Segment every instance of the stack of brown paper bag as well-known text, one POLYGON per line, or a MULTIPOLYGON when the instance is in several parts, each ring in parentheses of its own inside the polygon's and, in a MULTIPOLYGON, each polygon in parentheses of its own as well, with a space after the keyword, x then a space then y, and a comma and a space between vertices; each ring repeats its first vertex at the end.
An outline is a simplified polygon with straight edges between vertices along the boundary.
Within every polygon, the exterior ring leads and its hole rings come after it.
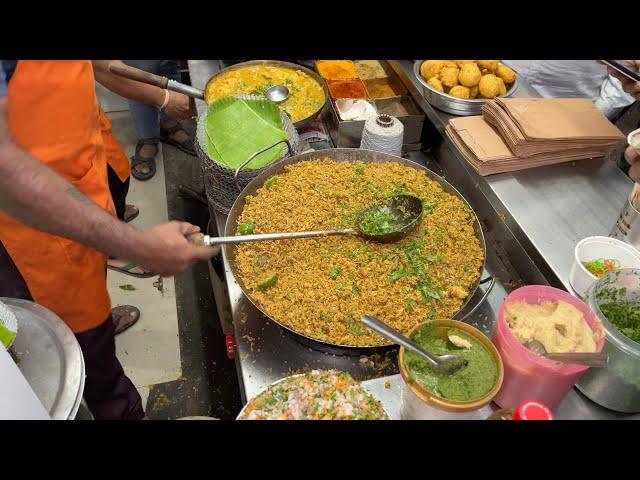
POLYGON ((589 99, 498 98, 487 102, 483 108, 483 116, 452 118, 446 130, 447 135, 479 174, 487 175, 582 159, 607 156, 624 137, 621 131, 611 123, 589 99))

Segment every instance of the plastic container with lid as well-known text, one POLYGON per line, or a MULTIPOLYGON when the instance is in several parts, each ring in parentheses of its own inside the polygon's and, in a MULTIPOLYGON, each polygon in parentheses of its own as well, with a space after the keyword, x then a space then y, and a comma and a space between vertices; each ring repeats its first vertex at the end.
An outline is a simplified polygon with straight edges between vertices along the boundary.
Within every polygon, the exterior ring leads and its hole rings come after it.
MULTIPOLYGON (((427 390, 413 380, 405 361, 405 348, 401 347, 398 355, 399 369, 403 381, 401 387, 401 419, 406 420, 484 420, 491 412, 490 403, 502 384, 503 378, 503 364, 499 354, 495 347, 491 342, 481 331, 470 325, 460 321, 444 319, 433 319, 429 323, 459 329, 481 343, 489 352, 496 362, 498 370, 498 377, 494 386, 487 394, 480 398, 467 401, 458 401, 443 398, 427 390)), ((410 337, 427 323, 421 323, 410 332, 410 337)))
POLYGON ((630 413, 640 412, 640 344, 624 335, 611 323, 601 311, 600 306, 611 301, 610 295, 602 294, 606 289, 625 289, 623 299, 640 303, 640 269, 623 269, 606 274, 595 283, 587 296, 590 307, 600 319, 606 334, 606 340, 603 351, 609 355, 609 361, 604 368, 590 369, 578 382, 576 386, 585 395, 593 401, 609 409, 621 412, 630 413))
POLYGON ((495 397, 494 402, 504 408, 511 407, 531 398, 535 398, 549 406, 551 409, 555 409, 588 367, 580 365, 565 364, 542 357, 530 351, 520 343, 510 330, 505 317, 505 305, 514 301, 524 301, 531 304, 537 304, 545 300, 553 301, 562 300, 576 307, 582 314, 593 331, 599 332, 600 336, 595 349, 600 352, 604 344, 604 336, 601 325, 595 315, 585 303, 564 291, 549 286, 526 286, 515 290, 505 299, 498 312, 493 341, 502 358, 504 365, 504 381, 501 389, 495 397))
POLYGON ((515 410, 511 409, 501 409, 494 412, 489 416, 488 420, 553 420, 553 415, 551 411, 544 403, 531 400, 527 400, 520 403, 520 404, 515 410))

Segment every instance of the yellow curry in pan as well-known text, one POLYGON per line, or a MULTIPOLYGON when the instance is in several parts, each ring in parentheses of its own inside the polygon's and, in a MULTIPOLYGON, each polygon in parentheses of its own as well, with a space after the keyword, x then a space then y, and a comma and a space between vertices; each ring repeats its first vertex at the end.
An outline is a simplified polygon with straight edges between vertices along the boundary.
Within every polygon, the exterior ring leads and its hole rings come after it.
POLYGON ((322 107, 326 100, 322 86, 308 74, 300 70, 269 65, 253 65, 227 71, 210 81, 206 88, 205 97, 208 103, 223 97, 241 94, 263 95, 268 88, 275 85, 284 85, 289 89, 290 95, 285 101, 279 104, 280 108, 289 116, 294 123, 309 117, 322 107))

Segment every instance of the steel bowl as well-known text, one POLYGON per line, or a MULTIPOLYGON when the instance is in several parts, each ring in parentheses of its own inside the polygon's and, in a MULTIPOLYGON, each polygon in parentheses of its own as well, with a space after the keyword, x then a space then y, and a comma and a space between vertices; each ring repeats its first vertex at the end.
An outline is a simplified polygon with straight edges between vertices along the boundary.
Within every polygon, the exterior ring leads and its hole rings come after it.
MULTIPOLYGON (((229 214, 225 228, 225 236, 236 236, 238 220, 244 208, 244 198, 248 195, 254 195, 270 177, 284 172, 287 165, 300 162, 320 159, 328 157, 336 161, 349 162, 360 160, 373 163, 383 163, 396 162, 425 172, 429 178, 438 182, 445 191, 459 198, 467 205, 469 204, 458 190, 443 178, 424 166, 403 158, 379 152, 359 149, 341 148, 314 151, 283 159, 271 165, 264 170, 246 186, 236 200, 229 214)), ((356 354, 374 353, 381 349, 395 348, 392 343, 387 344, 366 346, 333 344, 303 335, 269 315, 261 305, 251 295, 250 289, 242 281, 236 261, 237 244, 228 244, 224 246, 231 271, 236 281, 245 295, 257 309, 261 311, 265 316, 285 330, 293 334, 296 339, 308 346, 335 354, 348 354, 349 349, 356 354)), ((475 213, 474 232, 481 246, 484 258, 486 263, 486 245, 481 225, 475 213)), ((477 272, 477 280, 470 290, 469 294, 454 317, 466 308, 473 297, 480 283, 483 267, 477 272)), ((486 299, 486 293, 478 304, 486 299)))
POLYGON ((203 90, 205 100, 208 105, 211 101, 207 94, 208 89, 211 83, 217 79, 221 75, 231 71, 237 70, 256 65, 263 65, 272 66, 294 70, 299 70, 307 74, 313 79, 322 87, 325 97, 325 101, 322 106, 309 116, 294 123, 295 129, 304 128, 310 124, 321 114, 328 104, 329 98, 329 93, 327 85, 323 78, 316 72, 304 66, 293 63, 277 60, 254 60, 235 64, 222 70, 208 80, 203 90))
MULTIPOLYGON (((486 103, 487 99, 465 99, 457 97, 438 91, 428 84, 426 80, 421 76, 420 70, 422 63, 426 60, 418 60, 414 62, 414 74, 423 87, 423 94, 426 100, 433 106, 438 109, 454 115, 463 116, 480 115, 482 112, 482 106, 486 103)), ((508 91, 499 97, 509 97, 513 95, 517 89, 518 85, 518 75, 508 91)))
POLYGON ((625 289, 624 299, 640 303, 640 269, 626 268, 613 272, 609 272, 595 282, 587 293, 587 299, 589 306, 601 321, 606 335, 606 339, 602 351, 609 356, 609 362, 604 368, 589 368, 578 381, 576 387, 592 401, 611 410, 628 413, 640 412, 640 343, 636 342, 622 334, 614 325, 610 323, 600 308, 601 303, 605 303, 609 296, 606 291, 610 288, 625 289))

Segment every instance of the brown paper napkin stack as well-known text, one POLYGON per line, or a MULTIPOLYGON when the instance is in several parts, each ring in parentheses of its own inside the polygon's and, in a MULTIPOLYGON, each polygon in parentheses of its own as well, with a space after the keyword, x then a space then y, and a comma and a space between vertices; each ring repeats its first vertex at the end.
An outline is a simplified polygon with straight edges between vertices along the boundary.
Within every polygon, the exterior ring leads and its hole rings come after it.
POLYGON ((482 175, 512 171, 575 160, 605 156, 611 153, 617 143, 624 140, 624 136, 600 111, 589 99, 514 99, 504 98, 487 102, 483 108, 483 116, 455 118, 451 120, 446 130, 448 136, 478 173, 482 175))

